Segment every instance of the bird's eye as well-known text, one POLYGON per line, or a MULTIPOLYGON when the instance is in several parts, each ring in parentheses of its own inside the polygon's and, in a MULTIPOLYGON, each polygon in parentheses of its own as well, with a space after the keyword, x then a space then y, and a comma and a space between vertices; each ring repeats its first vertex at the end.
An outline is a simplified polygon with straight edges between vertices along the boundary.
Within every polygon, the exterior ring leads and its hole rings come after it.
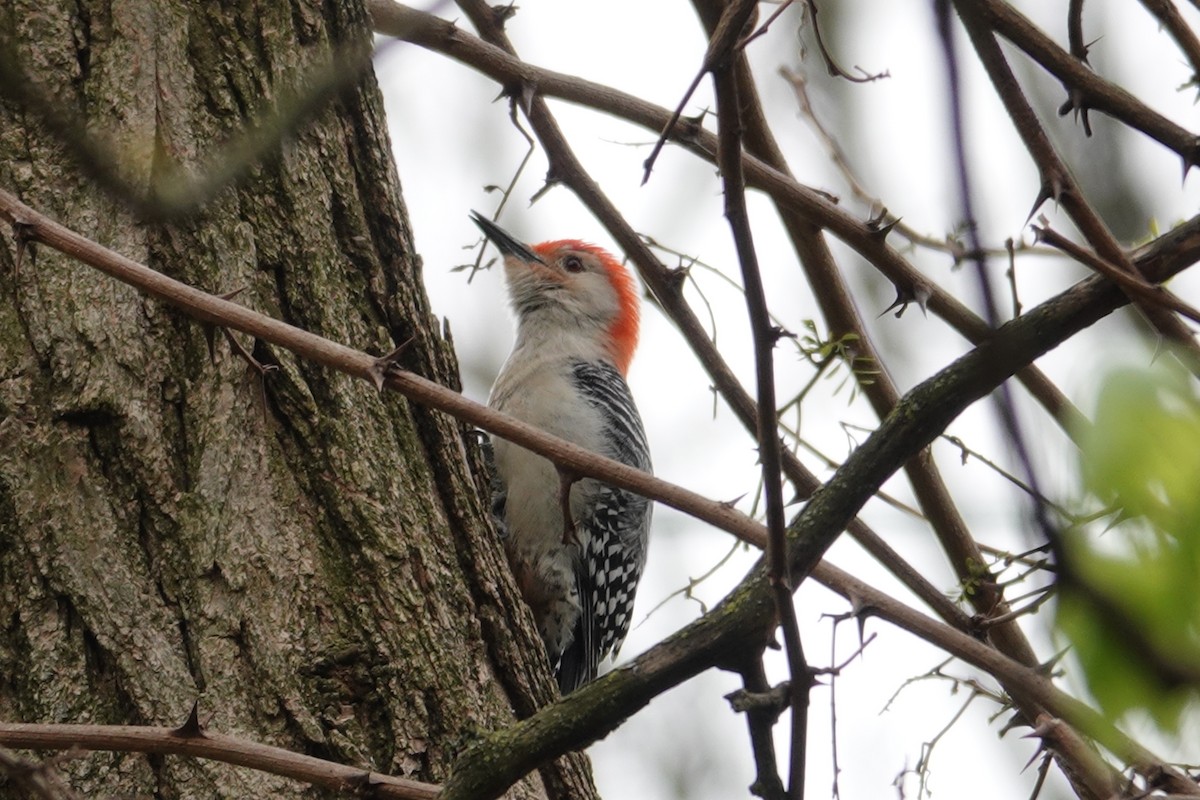
POLYGON ((584 265, 580 257, 573 255, 568 255, 563 261, 563 266, 568 272, 575 273, 579 273, 584 271, 584 265))

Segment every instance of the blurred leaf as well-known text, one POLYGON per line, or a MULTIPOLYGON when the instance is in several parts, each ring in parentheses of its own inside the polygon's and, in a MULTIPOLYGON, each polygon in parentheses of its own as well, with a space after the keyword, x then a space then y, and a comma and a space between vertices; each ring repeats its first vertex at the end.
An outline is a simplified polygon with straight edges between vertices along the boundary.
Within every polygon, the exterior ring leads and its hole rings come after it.
POLYGON ((1074 646, 1089 688, 1106 712, 1115 717, 1136 709, 1147 711, 1165 729, 1177 729, 1185 704, 1200 697, 1200 685, 1182 684, 1172 676, 1177 672, 1200 672, 1200 404, 1186 373, 1161 366, 1148 370, 1118 370, 1107 378, 1101 390, 1093 427, 1081 435, 1081 472, 1086 490, 1123 510, 1116 525, 1104 533, 1080 529, 1069 532, 1066 543, 1078 585, 1064 584, 1057 622, 1074 646))

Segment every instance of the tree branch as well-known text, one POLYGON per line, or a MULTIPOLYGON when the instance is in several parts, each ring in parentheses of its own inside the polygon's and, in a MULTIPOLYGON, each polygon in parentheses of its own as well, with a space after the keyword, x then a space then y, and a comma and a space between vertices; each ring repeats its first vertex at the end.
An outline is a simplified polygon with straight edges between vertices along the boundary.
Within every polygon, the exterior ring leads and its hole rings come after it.
POLYGON ((1080 59, 1064 50, 1028 19, 1002 0, 965 0, 957 6, 975 12, 985 26, 1007 39, 1065 85, 1071 99, 1059 114, 1067 113, 1072 109, 1096 109, 1145 134, 1179 155, 1183 161, 1184 174, 1200 161, 1200 138, 1147 106, 1126 90, 1094 73, 1080 59))
POLYGON ((373 796, 395 800, 432 800, 437 797, 440 787, 332 762, 232 736, 200 730, 199 724, 174 729, 144 726, 0 723, 0 744, 15 748, 39 750, 67 750, 76 749, 189 756, 227 763, 294 779, 335 791, 363 792, 373 796))
MULTIPOLYGON (((807 665, 792 597, 794 586, 788 569, 784 506, 782 494, 782 469, 773 358, 778 332, 772 325, 746 207, 744 177, 742 169, 742 108, 731 53, 713 61, 713 72, 718 109, 719 133, 718 161, 723 183, 726 216, 731 228, 742 276, 753 342, 756 377, 756 433, 765 499, 768 536, 767 571, 784 641, 784 648, 791 678, 791 725, 788 797, 797 800, 804 798, 809 686, 807 665)), ((716 30, 720 32, 737 6, 727 7, 716 30)))

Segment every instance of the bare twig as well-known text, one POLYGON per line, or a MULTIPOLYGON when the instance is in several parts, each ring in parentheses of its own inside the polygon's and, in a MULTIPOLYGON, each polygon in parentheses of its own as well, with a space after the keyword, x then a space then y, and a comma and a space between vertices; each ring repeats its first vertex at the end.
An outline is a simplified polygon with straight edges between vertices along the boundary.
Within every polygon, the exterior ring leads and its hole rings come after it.
POLYGON ((871 74, 856 65, 857 75, 851 74, 840 67, 827 47, 822 36, 818 20, 818 8, 815 0, 806 0, 806 5, 809 17, 819 51, 830 75, 836 77, 840 77, 852 82, 859 83, 873 82, 890 76, 887 71, 880 73, 871 74))
MULTIPOLYGON (((808 92, 808 78, 784 65, 778 72, 792 89, 799 113, 806 120, 823 147, 829 160, 841 174, 853 198, 874 212, 878 208, 878 217, 885 218, 888 213, 882 201, 867 190, 854 171, 846 154, 840 144, 816 113, 808 92)), ((956 265, 966 254, 965 249, 958 237, 949 234, 941 238, 919 232, 898 219, 889 222, 890 229, 913 244, 950 255, 956 265)))
POLYGON ((685 106, 698 87, 704 76, 714 69, 718 63, 727 59, 750 18, 753 14, 757 5, 757 0, 739 0, 729 5, 721 23, 711 36, 702 65, 664 128, 644 163, 643 185, 648 181, 654 165, 660 152, 672 134, 685 106))
MULTIPOLYGON (((971 259, 977 284, 982 296, 986 318, 994 327, 999 324, 1000 312, 985 258, 979 252, 979 235, 974 209, 972 173, 966 157, 966 139, 964 131, 960 74, 956 47, 950 26, 951 17, 950 0, 939 0, 936 4, 937 19, 949 84, 950 114, 959 200, 966 223, 966 234, 975 254, 971 259)), ((1000 387, 993 397, 1005 432, 1015 451, 1033 502, 1034 517, 1053 549, 1058 546, 1057 528, 1049 517, 1049 504, 1039 487, 1039 481, 1029 450, 1024 430, 1018 418, 1009 385, 1000 387)), ((1010 612, 1006 606, 994 608, 996 618, 1004 619, 1010 612)))
MULTIPOLYGON (((1068 38, 1071 55, 1084 65, 1088 64, 1088 54, 1090 45, 1084 41, 1083 23, 1082 19, 1084 4, 1084 0, 1070 0, 1068 7, 1068 38)), ((1068 87, 1068 99, 1060 109, 1060 115, 1074 109, 1087 137, 1092 135, 1092 130, 1088 114, 1089 110, 1082 97, 1082 93, 1076 88, 1068 87)))

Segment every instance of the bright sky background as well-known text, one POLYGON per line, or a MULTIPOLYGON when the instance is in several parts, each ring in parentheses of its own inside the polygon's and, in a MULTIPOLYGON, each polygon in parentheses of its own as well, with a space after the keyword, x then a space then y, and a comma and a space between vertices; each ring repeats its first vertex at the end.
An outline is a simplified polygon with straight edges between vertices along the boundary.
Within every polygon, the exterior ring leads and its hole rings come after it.
MULTIPOLYGON (((808 74, 821 119, 838 130, 860 177, 909 226, 940 236, 958 219, 950 178, 945 84, 930 2, 840 1, 840 19, 853 24, 827 32, 841 64, 891 74, 875 84, 832 86, 816 52, 800 52, 797 15, 789 12, 750 51, 777 138, 802 182, 849 199, 843 180, 829 164, 778 71, 783 66, 808 74)), ((483 187, 508 184, 526 149, 493 82, 445 58, 410 46, 391 50, 376 64, 389 112, 394 149, 434 311, 450 322, 468 396, 482 401, 512 342, 512 328, 500 271, 482 272, 471 281, 451 268, 474 260, 479 237, 467 212, 492 213, 500 197, 483 187)), ((519 53, 529 62, 595 80, 674 108, 700 63, 706 43, 689 4, 616 0, 600 3, 524 0, 507 30, 519 53)), ((609 798, 742 798, 754 777, 745 725, 721 697, 740 686, 736 676, 712 671, 664 696, 591 750, 601 794, 609 798)), ((922 757, 922 744, 938 736, 967 698, 943 680, 911 684, 884 710, 906 680, 930 671, 945 655, 902 632, 873 619, 866 630, 879 636, 836 682, 841 797, 851 800, 897 796, 896 777, 922 757)), ((666 148, 648 185, 641 186, 641 164, 656 135, 590 111, 554 102, 553 108, 578 156, 635 228, 730 275, 737 275, 716 169, 675 148, 666 148)), ((641 348, 629 376, 651 440, 657 475, 720 500, 755 495, 758 474, 753 444, 723 405, 714 406, 708 380, 669 321, 646 305, 641 348)), ((1174 91, 1189 75, 1181 55, 1136 3, 1092 0, 1085 18, 1096 68, 1193 131, 1198 128, 1192 92, 1174 91)), ((1023 225, 1038 187, 1036 172, 960 37, 967 80, 967 131, 975 164, 976 200, 986 245, 1029 236, 1023 225)), ((634 625, 621 657, 638 654, 700 614, 701 603, 674 595, 730 552, 731 538, 660 505, 634 625)), ((929 787, 938 797, 986 800, 1029 796, 1035 771, 1019 772, 1036 747, 1017 730, 997 740, 1005 716, 988 726, 996 706, 978 699, 933 751, 929 787)), ((904 391, 966 350, 960 336, 918 310, 874 319, 892 300, 891 286, 835 242, 844 269, 866 304, 861 310, 904 391)), ((933 450, 978 539, 1016 551, 1028 545, 1022 497, 976 460, 962 466, 952 446, 940 442, 933 450)), ((546 170, 541 151, 535 152, 499 222, 530 242, 571 236, 615 249, 607 234, 567 189, 555 188, 530 207, 546 170)), ((770 204, 751 194, 752 224, 773 310, 794 333, 810 318, 825 328, 770 204)), ((1179 159, 1152 142, 1136 136, 1130 148, 1131 195, 1154 190, 1150 213, 1162 229, 1196 212, 1199 178, 1181 185, 1179 159)), ((1134 363, 1146 363, 1147 351, 1113 335, 1128 330, 1128 318, 1118 315, 1085 341, 1066 345, 1040 362, 1086 411, 1097 368, 1120 346, 1134 363)), ((804 437, 839 461, 853 444, 841 423, 874 426, 872 412, 832 380, 804 403, 804 437)), ((855 625, 840 625, 833 657, 829 615, 847 611, 844 601, 808 584, 796 595, 807 654, 815 666, 844 661, 858 645, 855 625)), ((718 346, 748 387, 754 386, 743 298, 719 277, 697 267, 694 274, 717 319, 718 346)), ((954 579, 924 526, 876 501, 863 514, 876 530, 949 593, 954 579)), ((817 687, 810 716, 808 798, 829 797, 832 780, 829 688, 817 687)), ((1081 271, 1052 259, 1030 256, 1017 264, 1025 308, 1076 280, 1081 271)), ((1073 451, 1055 427, 1029 414, 1031 436, 1051 484, 1069 490, 1073 451)), ((949 430, 997 461, 1009 461, 989 406, 977 405, 949 430)), ((1042 117, 1075 162, 1117 132, 1096 113, 1091 143, 1069 118, 1042 117)), ((830 561, 892 592, 895 582, 847 540, 831 550, 830 561)), ((949 257, 933 255, 915 261, 926 274, 974 305, 975 288, 964 273, 951 273, 949 257)), ((694 591, 711 605, 742 577, 755 555, 742 552, 694 591)), ((1018 4, 1056 39, 1065 40, 1066 4, 1032 0, 1018 4)), ((787 347, 776 358, 781 398, 800 387, 812 373, 787 347)), ((707 81, 685 110, 691 116, 712 103, 707 81)), ((1194 302, 1200 291, 1192 275, 1173 284, 1194 302)), ((1061 87, 1040 79, 1036 85, 1057 105, 1061 87)), ((1051 205, 1042 210, 1065 232, 1072 229, 1051 205)), ((904 777, 904 797, 918 797, 916 778, 904 777)), ((1067 797, 1057 776, 1043 797, 1067 797)), ((1031 631, 1043 657, 1058 649, 1031 631)), ((787 722, 775 728, 782 754, 787 744, 787 722)), ((787 675, 781 658, 770 665, 773 680, 787 675)), ((902 478, 886 489, 909 499, 902 478)), ((974 672, 955 662, 946 671, 963 677, 974 672)), ((703 319, 704 305, 694 289, 690 297, 703 319)), ((825 1, 821 21, 835 23, 825 1)), ((1180 757, 1200 760, 1195 746, 1180 757)), ((820 476, 829 472, 806 458, 820 476)))

